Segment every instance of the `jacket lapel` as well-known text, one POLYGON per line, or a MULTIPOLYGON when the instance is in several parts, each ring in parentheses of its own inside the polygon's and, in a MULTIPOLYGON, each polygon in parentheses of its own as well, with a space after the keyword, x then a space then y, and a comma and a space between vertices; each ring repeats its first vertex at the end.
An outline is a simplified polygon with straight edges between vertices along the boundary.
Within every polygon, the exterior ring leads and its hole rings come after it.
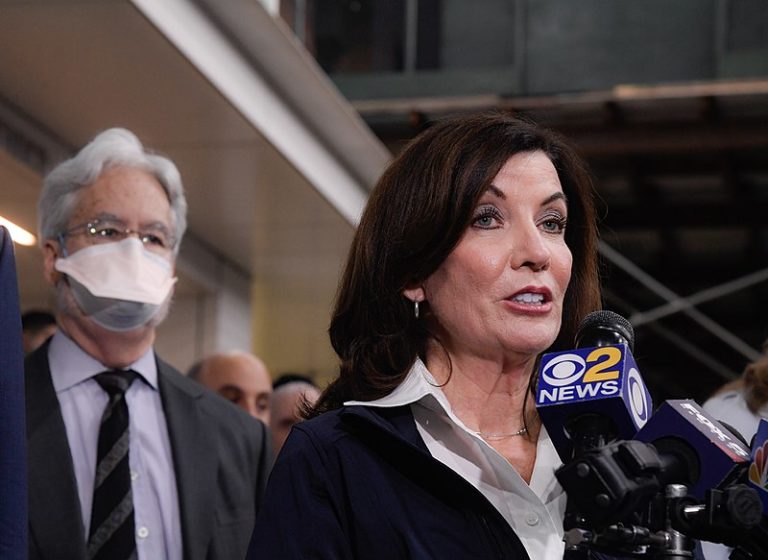
POLYGON ((360 406, 348 406, 343 408, 340 413, 341 420, 349 430, 358 432, 362 441, 375 442, 376 448, 383 460, 393 464, 397 471, 409 477, 421 487, 460 509, 482 512, 485 517, 493 517, 495 526, 506 533, 506 538, 515 546, 517 557, 526 558, 527 554, 519 538, 495 507, 487 500, 483 494, 452 469, 432 457, 417 428, 409 405, 390 408, 379 408, 360 406), (446 493, 445 488, 451 488, 450 492, 446 493))
POLYGON ((368 428, 383 432, 409 446, 413 451, 417 451, 424 455, 431 456, 425 443, 419 433, 409 406, 389 407, 378 408, 361 406, 346 406, 340 411, 340 416, 346 423, 360 427, 366 426, 368 428))
POLYGON ((159 386, 170 439, 179 498, 183 548, 185 560, 203 560, 216 524, 215 511, 215 493, 218 465, 217 453, 211 451, 217 449, 217 443, 208 429, 201 415, 200 404, 203 389, 194 382, 186 379, 158 358, 159 386))
POLYGON ((85 557, 85 535, 73 465, 66 432, 57 397, 52 384, 48 362, 48 343, 27 358, 25 378, 29 472, 29 509, 30 539, 39 549, 43 558, 58 559, 79 559, 85 557))

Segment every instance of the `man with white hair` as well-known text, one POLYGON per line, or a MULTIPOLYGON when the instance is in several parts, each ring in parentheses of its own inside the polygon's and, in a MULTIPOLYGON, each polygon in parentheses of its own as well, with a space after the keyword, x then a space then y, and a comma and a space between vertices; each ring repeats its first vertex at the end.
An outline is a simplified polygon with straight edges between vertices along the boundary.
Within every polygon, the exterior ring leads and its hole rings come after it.
POLYGON ((29 559, 230 559, 244 556, 271 458, 265 426, 185 377, 154 355, 155 328, 166 316, 173 293, 175 262, 186 225, 186 203, 178 170, 170 160, 148 152, 130 131, 112 128, 100 134, 71 159, 60 164, 45 179, 38 206, 38 224, 46 280, 56 288, 58 333, 25 361, 29 460, 29 559))

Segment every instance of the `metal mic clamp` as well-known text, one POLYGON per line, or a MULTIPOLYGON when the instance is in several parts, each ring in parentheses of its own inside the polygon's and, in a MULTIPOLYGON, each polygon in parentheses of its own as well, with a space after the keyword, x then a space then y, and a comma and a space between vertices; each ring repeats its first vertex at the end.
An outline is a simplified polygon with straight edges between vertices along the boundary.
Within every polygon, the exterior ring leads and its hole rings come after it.
MULTIPOLYGON (((695 547, 695 543, 693 539, 678 531, 673 526, 673 518, 668 507, 665 522, 666 525, 665 532, 667 536, 667 542, 665 547, 658 551, 654 558, 673 560, 683 560, 693 558, 693 551, 695 547)), ((687 486, 679 484, 668 484, 665 489, 665 497, 668 504, 674 499, 687 497, 687 486)))

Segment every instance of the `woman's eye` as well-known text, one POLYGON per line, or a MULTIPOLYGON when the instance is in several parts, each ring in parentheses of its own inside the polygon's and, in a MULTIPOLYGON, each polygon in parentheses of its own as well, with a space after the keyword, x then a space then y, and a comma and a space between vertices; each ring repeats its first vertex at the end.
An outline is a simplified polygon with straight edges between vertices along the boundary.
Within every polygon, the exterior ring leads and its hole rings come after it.
POLYGON ((483 216, 479 217, 476 221, 476 224, 482 227, 489 227, 493 225, 494 220, 492 216, 486 215, 487 216, 483 216))
POLYGON ((553 216, 548 216, 541 222, 541 226, 545 229, 543 230, 553 233, 560 233, 564 231, 566 226, 567 220, 564 216, 556 215, 551 215, 553 216))
POLYGON ((501 220, 501 217, 498 211, 494 208, 486 208, 479 211, 473 221, 473 226, 485 229, 490 229, 498 226, 501 220))

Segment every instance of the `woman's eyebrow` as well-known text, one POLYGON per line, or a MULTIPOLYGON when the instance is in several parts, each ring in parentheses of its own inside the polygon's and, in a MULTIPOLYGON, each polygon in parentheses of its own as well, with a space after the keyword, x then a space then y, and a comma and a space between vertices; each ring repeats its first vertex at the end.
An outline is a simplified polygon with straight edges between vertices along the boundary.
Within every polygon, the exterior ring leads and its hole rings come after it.
POLYGON ((490 185, 487 190, 487 192, 489 192, 493 194, 497 197, 503 200, 506 200, 507 198, 506 194, 500 189, 494 185, 490 185))
POLYGON ((568 200, 566 194, 561 191, 559 191, 554 193, 548 197, 543 201, 541 205, 544 206, 553 202, 557 200, 563 200, 567 205, 568 200))

